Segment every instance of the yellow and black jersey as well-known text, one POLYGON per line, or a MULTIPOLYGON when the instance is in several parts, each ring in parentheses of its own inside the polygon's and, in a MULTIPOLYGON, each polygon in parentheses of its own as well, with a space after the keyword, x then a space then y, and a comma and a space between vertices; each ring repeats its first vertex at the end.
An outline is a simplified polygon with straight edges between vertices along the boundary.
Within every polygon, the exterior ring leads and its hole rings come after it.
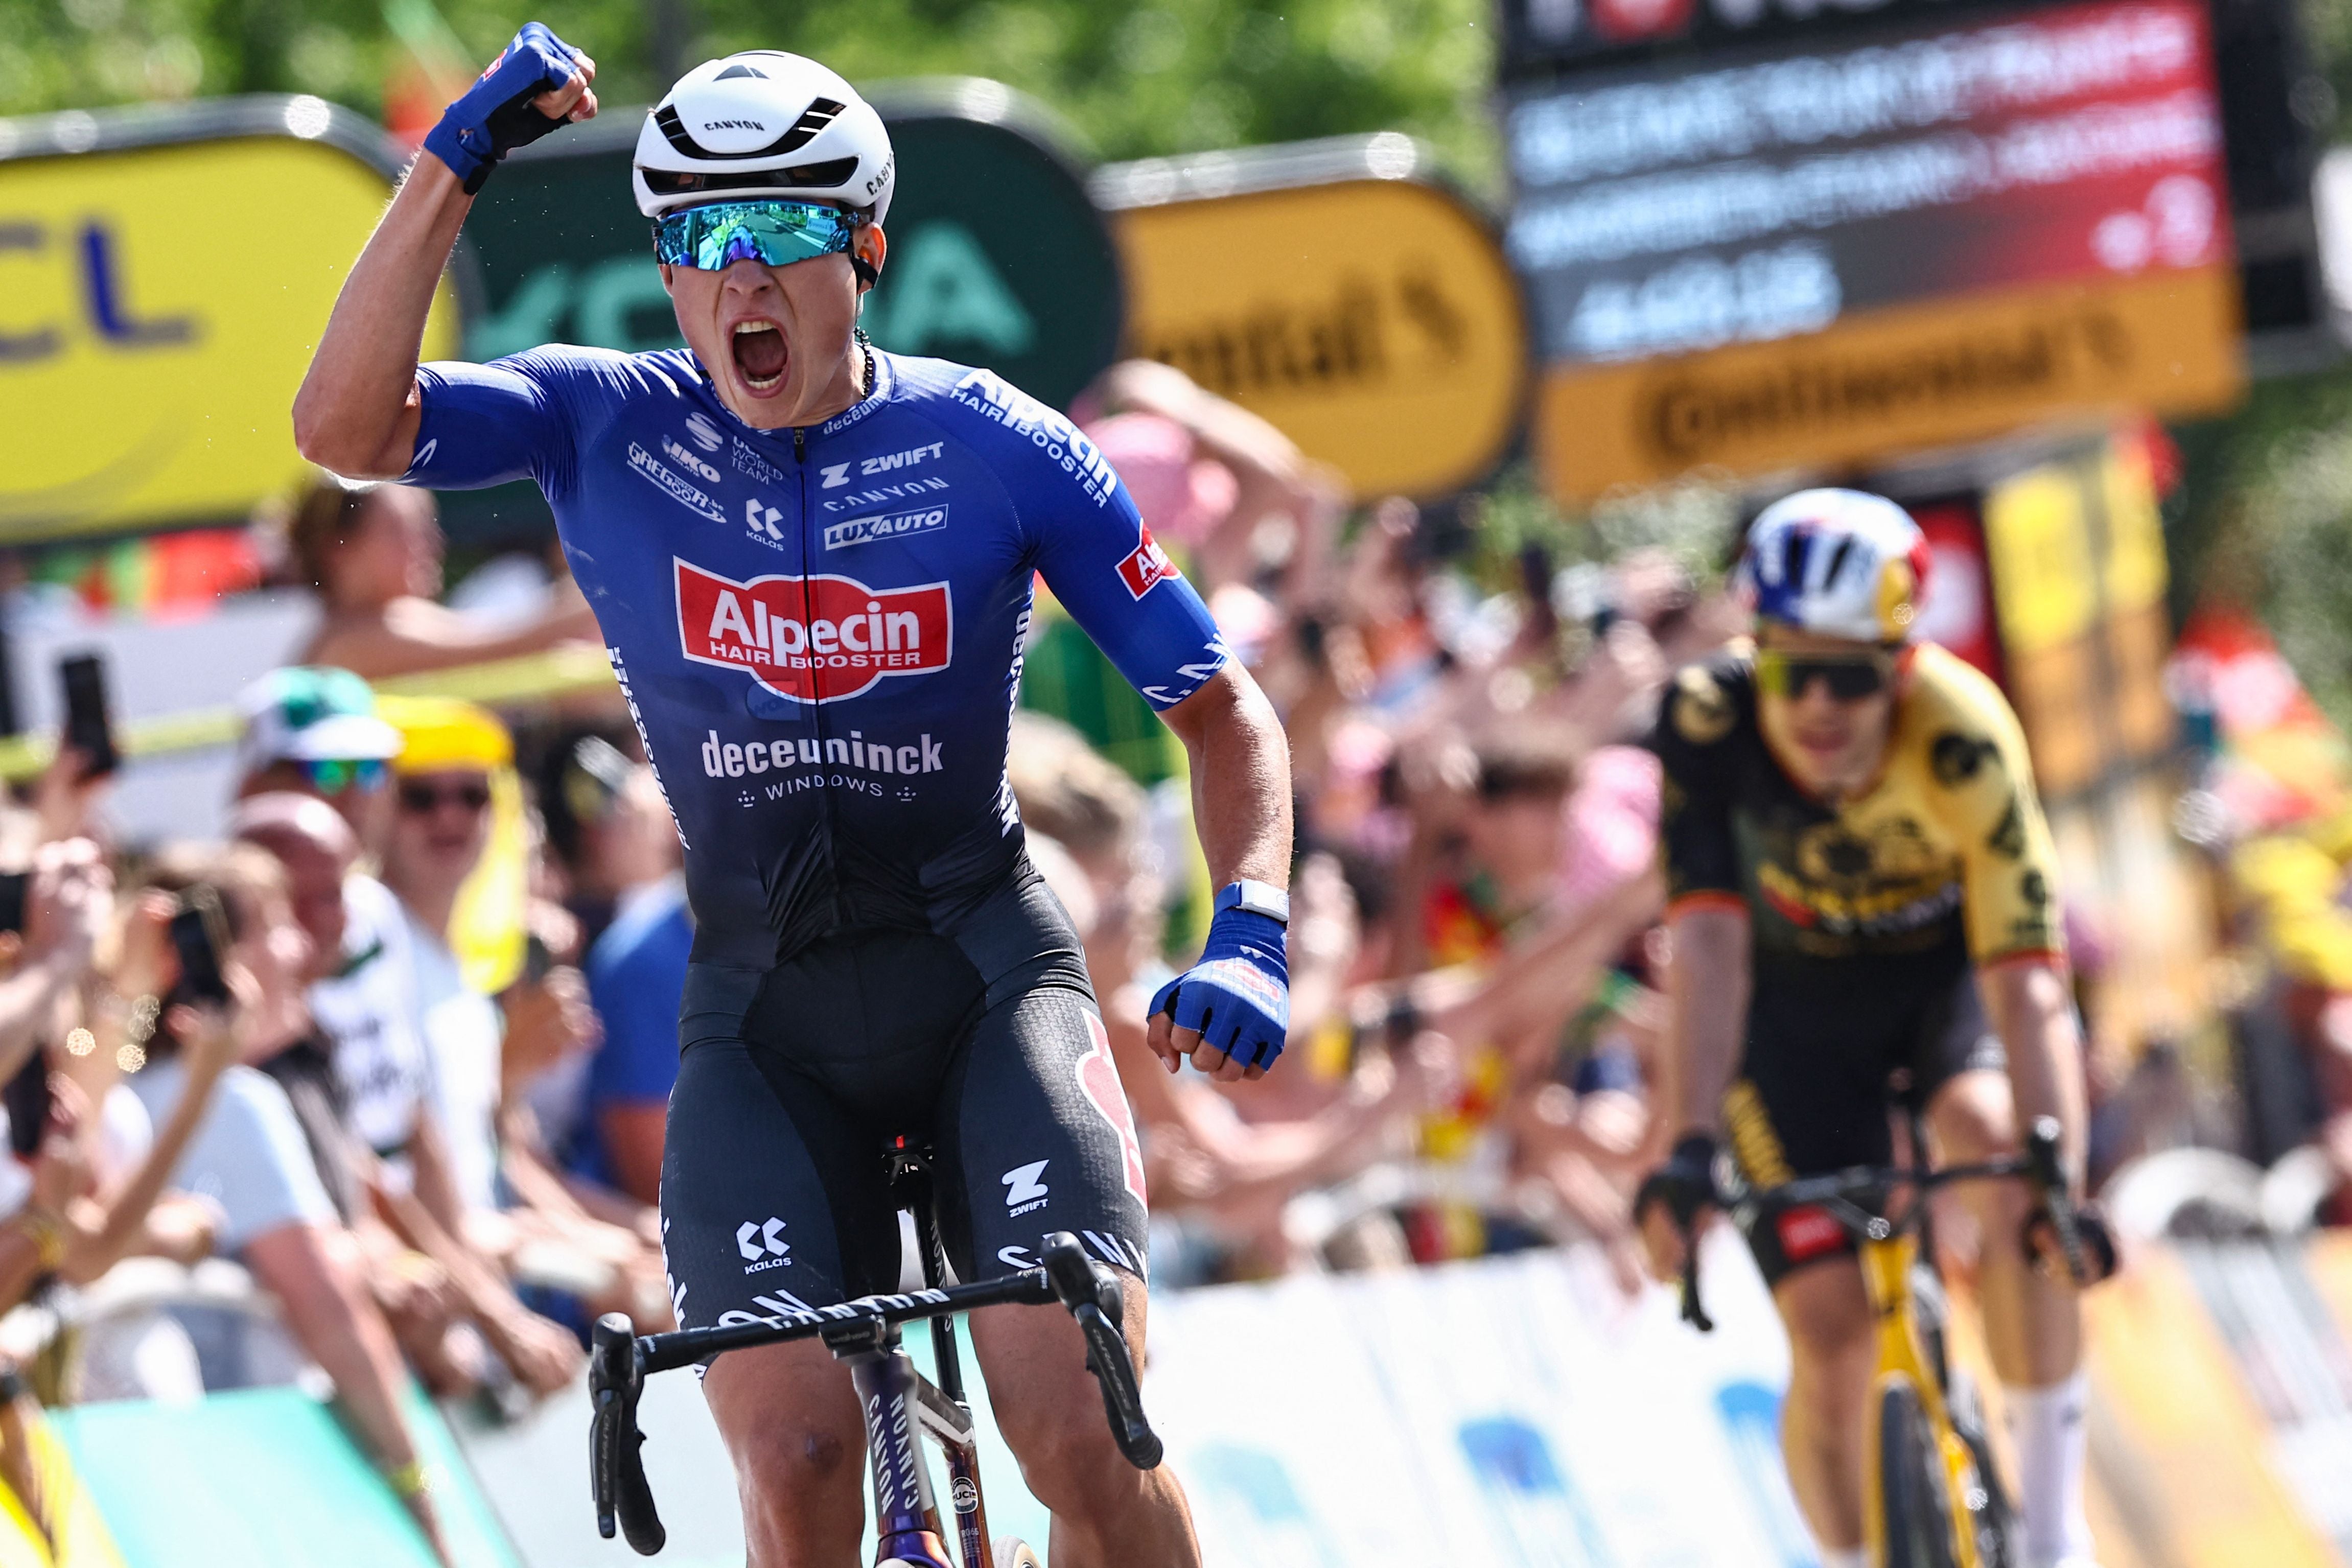
POLYGON ((2021 730, 2006 700, 1990 679, 1942 648, 1922 644, 1904 662, 1886 759, 1874 784, 1848 801, 1827 805, 1797 785, 1774 758, 1759 727, 1751 653, 1738 650, 1681 670, 1664 698, 1651 745, 1664 765, 1662 850, 1673 900, 1734 899, 1751 915, 1757 956, 1847 959, 1961 951, 1977 964, 2060 950, 2053 846, 2034 790, 2021 730))

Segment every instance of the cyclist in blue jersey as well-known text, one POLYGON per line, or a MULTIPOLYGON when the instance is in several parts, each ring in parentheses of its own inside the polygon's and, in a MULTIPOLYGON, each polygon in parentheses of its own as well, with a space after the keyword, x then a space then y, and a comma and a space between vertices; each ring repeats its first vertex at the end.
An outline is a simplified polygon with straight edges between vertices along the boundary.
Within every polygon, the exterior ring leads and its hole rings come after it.
MULTIPOLYGON (((983 371, 877 351, 855 330, 861 296, 883 268, 895 169, 883 123, 841 77, 799 56, 752 50, 689 71, 646 119, 632 180, 688 349, 644 355, 551 346, 485 365, 416 362, 430 298, 473 196, 507 151, 594 112, 593 63, 532 23, 436 127, 343 288, 293 411, 302 453, 338 473, 463 487, 530 476, 542 487, 679 829, 697 927, 660 1186, 668 1267, 682 1323, 716 1324, 897 1287, 899 1239, 878 1153, 898 1134, 931 1143, 952 1266, 967 1281, 1033 1264, 1044 1234, 1070 1229, 1123 1273, 1130 1337, 1144 1328, 1145 1190, 1133 1125, 1069 922, 1027 861, 1003 763, 1037 573, 1188 747, 1202 843, 1221 894, 1202 960, 1153 999, 1150 1040, 1171 1071, 1184 1056, 1224 1079, 1260 1076, 1281 1049, 1288 1014, 1284 946, 1290 832, 1286 747, 1276 719, 1098 453, 1066 420, 983 371)), ((1197 1563, 1184 1496, 1170 1471, 1136 1472, 1114 1450, 1068 1315, 1002 1308, 971 1325, 999 1426, 1054 1520, 1055 1565, 1197 1563)), ((705 1393, 735 1458, 754 1564, 851 1563, 860 1520, 860 1416, 847 1375, 813 1342, 723 1356, 708 1370, 705 1393)))

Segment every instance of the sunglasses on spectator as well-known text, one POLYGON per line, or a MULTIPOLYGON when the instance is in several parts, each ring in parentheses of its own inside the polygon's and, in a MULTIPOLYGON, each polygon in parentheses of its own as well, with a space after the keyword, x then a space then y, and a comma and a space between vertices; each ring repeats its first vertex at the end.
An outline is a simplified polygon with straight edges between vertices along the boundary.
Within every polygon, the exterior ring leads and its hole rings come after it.
POLYGON ((363 791, 373 791, 381 788, 388 777, 387 764, 381 758, 352 759, 345 758, 301 759, 300 768, 310 785, 323 795, 336 795, 354 787, 363 791))
POLYGON ((468 782, 437 786, 416 780, 401 782, 398 791, 398 804, 404 812, 420 816, 433 814, 446 805, 460 805, 469 813, 479 813, 490 804, 491 792, 486 782, 468 782))
POLYGON ((1891 685, 1894 673, 1893 660, 1882 652, 1858 654, 1800 654, 1767 649, 1756 653, 1755 668, 1759 688, 1771 695, 1797 699, 1817 680, 1824 684, 1832 700, 1852 702, 1880 694, 1891 685))

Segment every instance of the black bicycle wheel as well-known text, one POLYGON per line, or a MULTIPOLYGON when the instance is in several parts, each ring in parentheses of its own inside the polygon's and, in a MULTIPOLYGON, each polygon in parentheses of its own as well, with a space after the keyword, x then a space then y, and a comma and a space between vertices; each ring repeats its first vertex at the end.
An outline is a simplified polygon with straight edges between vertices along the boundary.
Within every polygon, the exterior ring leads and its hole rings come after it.
POLYGON ((1969 1380, 1956 1376, 1947 1396, 1955 1429, 1969 1449, 1976 1473, 1976 1485, 1964 1500, 1981 1568, 2017 1568, 2022 1560, 2017 1547, 2017 1518, 1997 1468, 1984 1429, 1982 1408, 1969 1380))
POLYGON ((1958 1568, 1945 1472, 1916 1390, 1905 1383, 1890 1385, 1882 1396, 1879 1440, 1879 1477, 1886 1538, 1885 1568, 1958 1568))

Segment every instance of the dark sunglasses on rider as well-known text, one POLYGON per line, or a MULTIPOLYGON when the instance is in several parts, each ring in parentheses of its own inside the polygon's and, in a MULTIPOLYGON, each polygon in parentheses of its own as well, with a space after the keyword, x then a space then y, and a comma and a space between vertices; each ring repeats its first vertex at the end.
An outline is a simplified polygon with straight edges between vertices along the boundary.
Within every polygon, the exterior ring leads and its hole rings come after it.
POLYGON ((322 795, 334 796, 354 787, 368 793, 381 789, 388 775, 387 764, 381 758, 303 759, 299 765, 310 784, 322 795))
POLYGON ((398 791, 398 804, 404 812, 419 816, 431 815, 446 804, 461 805, 469 813, 478 814, 489 807, 491 793, 487 782, 474 781, 437 786, 420 780, 411 779, 401 782, 398 791))
POLYGON ((1834 700, 1849 703, 1880 694, 1892 685, 1895 661, 1883 652, 1852 655, 1794 653, 1766 649, 1756 653, 1755 669, 1759 689, 1772 695, 1792 699, 1800 697, 1816 680, 1822 682, 1834 700))
POLYGON ((672 212, 655 222, 654 232, 656 257, 664 263, 717 271, 740 259, 754 259, 772 267, 826 255, 850 253, 857 221, 842 209, 823 204, 786 200, 760 200, 706 204, 672 212))

